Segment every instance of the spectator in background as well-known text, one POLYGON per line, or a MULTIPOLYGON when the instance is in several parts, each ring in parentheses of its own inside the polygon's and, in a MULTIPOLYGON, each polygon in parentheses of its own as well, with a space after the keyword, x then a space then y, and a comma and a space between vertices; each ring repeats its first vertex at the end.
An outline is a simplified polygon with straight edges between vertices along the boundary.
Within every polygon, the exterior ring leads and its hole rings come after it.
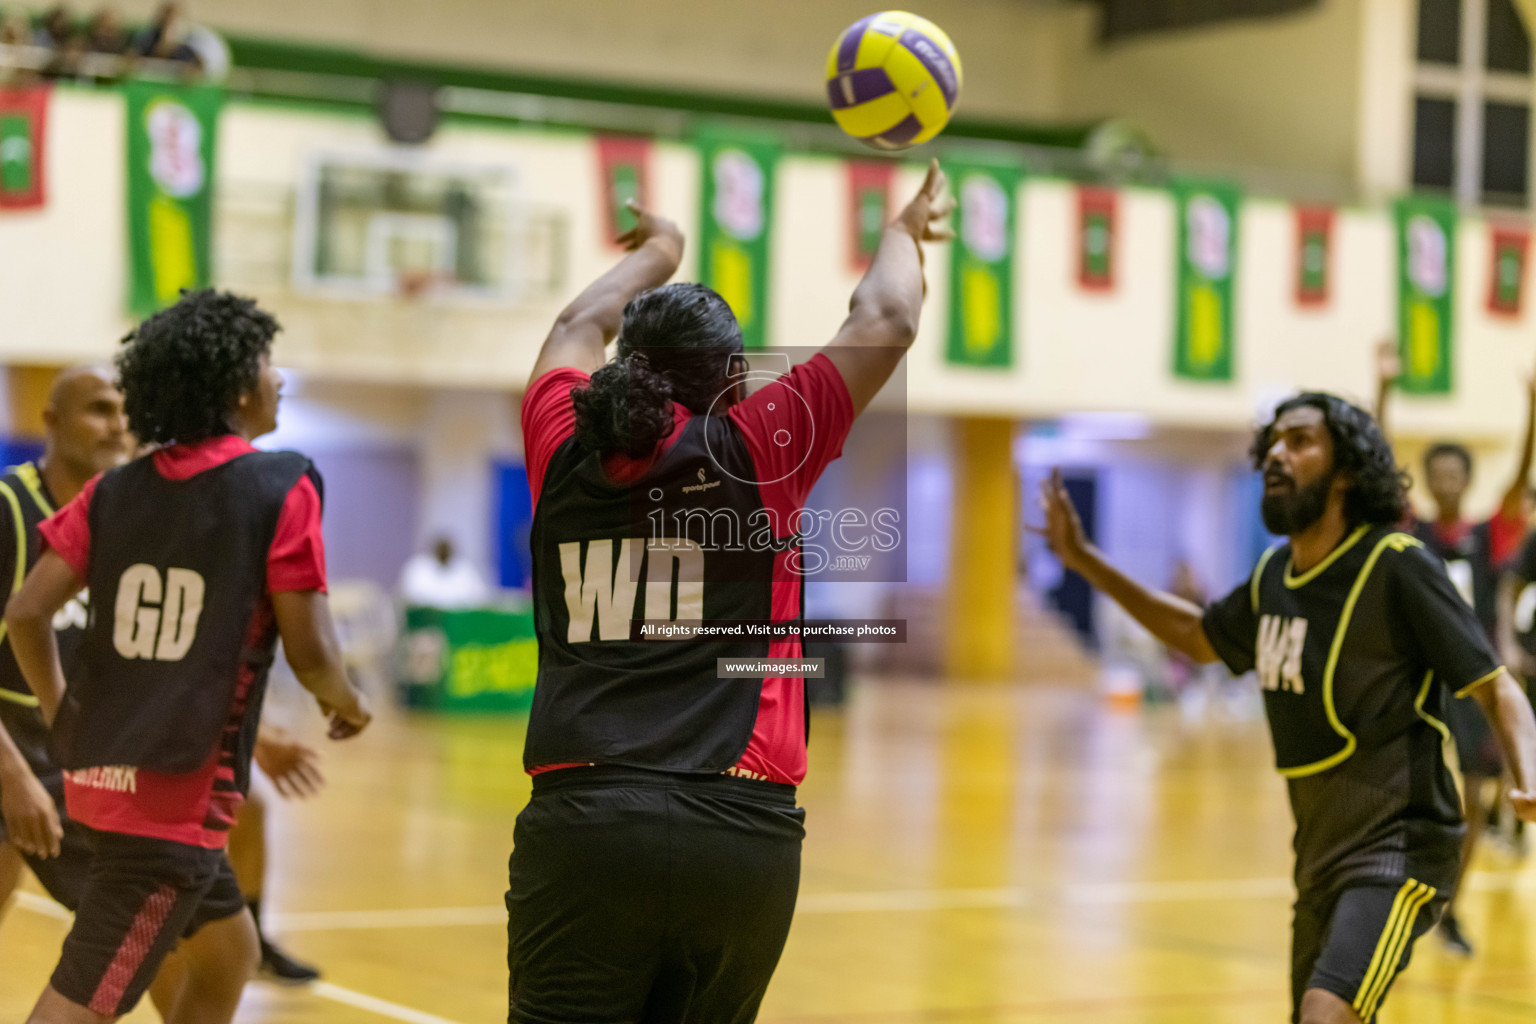
POLYGON ((439 536, 433 543, 431 553, 423 553, 412 557, 403 568, 400 583, 402 597, 408 605, 449 609, 472 607, 484 604, 489 596, 489 591, 480 573, 469 560, 456 554, 452 541, 447 536, 439 536))
POLYGON ((162 5, 152 22, 133 37, 131 53, 146 59, 180 63, 201 71, 202 61, 196 50, 188 43, 187 38, 191 26, 178 3, 169 2, 162 5))
POLYGON ((32 32, 29 20, 23 11, 16 8, 0 8, 0 45, 11 46, 26 46, 32 43, 32 32))
MULTIPOLYGON (((17 7, 0 8, 0 46, 15 47, 29 47, 32 43, 32 26, 26 14, 17 7)), ((15 66, 17 59, 14 54, 6 66, 0 66, 0 86, 23 85, 36 78, 36 73, 28 68, 15 66)))
POLYGON ((84 51, 84 41, 67 6, 59 3, 45 12, 33 34, 33 45, 53 51, 53 55, 41 71, 45 78, 64 78, 73 77, 78 69, 79 59, 84 51))
POLYGON ((115 10, 109 7, 101 7, 88 23, 85 32, 85 45, 88 52, 96 54, 113 55, 125 55, 128 51, 130 41, 115 10))

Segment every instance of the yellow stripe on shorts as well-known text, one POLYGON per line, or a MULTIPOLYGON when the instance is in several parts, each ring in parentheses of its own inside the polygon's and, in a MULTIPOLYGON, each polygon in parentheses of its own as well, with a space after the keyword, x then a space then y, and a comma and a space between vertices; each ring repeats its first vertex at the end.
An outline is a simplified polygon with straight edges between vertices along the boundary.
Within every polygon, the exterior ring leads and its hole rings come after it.
POLYGON ((1419 912, 1436 894, 1437 889, 1409 878, 1398 892, 1360 989, 1352 1006, 1362 1021, 1370 1021, 1386 989, 1395 976, 1404 951, 1413 934, 1413 927, 1419 912))

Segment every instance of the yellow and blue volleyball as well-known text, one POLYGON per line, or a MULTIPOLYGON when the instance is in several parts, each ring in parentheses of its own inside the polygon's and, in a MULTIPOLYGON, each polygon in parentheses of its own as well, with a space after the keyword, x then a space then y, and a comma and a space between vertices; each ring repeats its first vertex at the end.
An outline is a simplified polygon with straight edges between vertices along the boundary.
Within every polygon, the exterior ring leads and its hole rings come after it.
POLYGON ((826 76, 828 97, 834 119, 843 130, 871 147, 886 150, 901 150, 930 140, 946 126, 958 100, 962 82, 961 60, 948 35, 927 19, 902 11, 885 11, 862 18, 841 34, 829 53, 826 76))

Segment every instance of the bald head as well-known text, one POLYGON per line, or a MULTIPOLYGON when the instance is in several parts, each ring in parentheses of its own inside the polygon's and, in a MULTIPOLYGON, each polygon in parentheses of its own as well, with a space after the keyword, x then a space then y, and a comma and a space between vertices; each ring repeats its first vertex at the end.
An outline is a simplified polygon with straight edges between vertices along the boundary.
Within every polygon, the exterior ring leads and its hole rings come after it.
POLYGON ((115 375, 111 368, 103 363, 69 367, 59 372, 50 388, 47 409, 56 410, 68 407, 83 395, 94 393, 104 386, 115 390, 115 375))
POLYGON ((46 432, 46 461, 52 472, 64 474, 81 485, 95 475, 127 461, 130 441, 124 414, 123 398, 114 382, 114 376, 109 368, 95 365, 72 367, 61 372, 53 383, 43 415, 46 432))

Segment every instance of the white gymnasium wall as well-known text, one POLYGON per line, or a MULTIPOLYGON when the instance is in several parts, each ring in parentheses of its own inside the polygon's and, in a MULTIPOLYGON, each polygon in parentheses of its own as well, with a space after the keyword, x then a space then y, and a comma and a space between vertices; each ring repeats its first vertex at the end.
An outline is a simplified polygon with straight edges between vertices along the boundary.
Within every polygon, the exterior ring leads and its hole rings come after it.
MULTIPOLYGON (((1322 176, 1347 184, 1355 178, 1362 51, 1362 4, 1372 0, 1326 0, 1317 6, 1295 14, 1230 22, 1176 32, 1158 33, 1105 46, 1097 41, 1098 12, 1093 4, 1064 6, 1057 18, 1059 116, 1070 118, 1123 117, 1145 129, 1161 150, 1180 160, 1322 176)), ((1406 7, 1411 0, 1387 0, 1406 7)))
MULTIPOLYGON (((929 303, 907 375, 907 406, 914 412, 1042 418, 1073 410, 1134 411, 1161 425, 1235 429, 1251 423, 1261 405, 1297 386, 1322 387, 1365 398, 1371 390, 1374 344, 1394 330, 1392 230, 1386 209, 1344 209, 1337 220, 1333 300, 1320 312, 1300 310, 1291 300, 1295 236, 1290 208, 1274 199, 1248 202, 1241 218, 1236 380, 1229 385, 1177 382, 1169 373, 1174 291, 1174 204, 1162 190, 1132 189, 1121 192, 1117 290, 1107 295, 1084 293, 1075 284, 1075 194, 1067 181, 1032 178, 1021 188, 1015 304, 1016 360, 1009 371, 954 369, 942 361, 948 255, 941 246, 929 258, 929 303)), ((561 305, 616 257, 600 237, 595 158, 590 142, 579 134, 450 125, 422 153, 425 159, 502 163, 515 171, 522 200, 560 213, 568 222, 570 246, 564 286, 559 296, 510 310, 470 311, 432 304, 331 302, 291 293, 277 266, 250 256, 277 241, 299 171, 314 150, 373 151, 381 144, 368 119, 235 103, 222 122, 218 175, 224 233, 219 246, 224 284, 252 291, 275 310, 286 327, 277 351, 279 361, 316 377, 452 387, 520 389, 543 335, 561 305), (278 211, 265 228, 248 216, 252 205, 278 211)), ((107 355, 125 329, 121 100, 114 94, 65 89, 53 102, 47 210, 0 217, 0 361, 63 363, 107 355)), ((1458 235, 1457 393, 1449 398, 1398 400, 1393 423, 1407 442, 1442 434, 1468 439, 1486 456, 1479 483, 1493 489, 1508 472, 1509 444, 1521 417, 1518 377, 1536 361, 1530 312, 1514 323, 1489 316, 1484 308, 1489 271, 1487 226, 1469 217, 1458 235)), ((841 163, 824 157, 791 157, 781 163, 774 231, 772 333, 782 345, 819 345, 835 332, 856 279, 845 263, 845 189, 841 163)), ((690 148, 664 143, 655 154, 658 206, 694 232, 699 164, 690 148)), ((909 194, 920 171, 914 164, 901 173, 897 190, 909 194)), ((690 249, 682 274, 692 274, 696 254, 690 249)))
MULTIPOLYGON (((713 0, 668 0, 664 3, 627 0, 387 0, 198 0, 187 7, 194 18, 225 32, 365 50, 376 55, 523 72, 819 102, 825 97, 823 78, 827 51, 844 28, 880 7, 861 0, 774 0, 769 4, 742 5, 713 0)), ((1054 117, 1058 59, 1055 4, 1012 0, 925 0, 920 12, 946 30, 962 54, 966 83, 964 109, 968 115, 1012 119, 1054 117)), ((135 20, 149 17, 161 0, 124 0, 114 5, 135 20)))

